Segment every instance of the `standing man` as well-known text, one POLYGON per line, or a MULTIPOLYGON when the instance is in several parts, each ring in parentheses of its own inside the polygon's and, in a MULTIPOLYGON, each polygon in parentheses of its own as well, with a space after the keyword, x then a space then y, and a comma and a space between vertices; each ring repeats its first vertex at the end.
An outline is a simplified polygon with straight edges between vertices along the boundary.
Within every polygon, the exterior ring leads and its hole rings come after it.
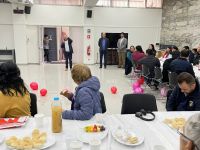
POLYGON ((68 68, 68 59, 69 61, 70 69, 72 69, 72 56, 73 52, 72 43, 73 42, 72 39, 71 39, 66 35, 64 38, 64 42, 62 42, 61 47, 63 49, 66 61, 66 69, 65 69, 67 72, 68 68))
POLYGON ((122 31, 121 36, 121 38, 119 39, 117 43, 117 48, 119 49, 117 49, 119 61, 118 66, 118 68, 124 68, 125 64, 125 55, 127 43, 127 39, 124 37, 124 33, 122 31))
POLYGON ((49 62, 49 39, 48 35, 45 34, 44 37, 43 42, 44 56, 44 61, 47 60, 45 61, 49 62), (46 59, 45 60, 45 58, 46 58, 46 59))
POLYGON ((107 37, 106 39, 106 33, 104 32, 105 33, 101 33, 101 37, 98 42, 99 49, 100 55, 100 67, 98 68, 102 68, 102 60, 104 56, 104 68, 106 68, 107 62, 107 50, 109 45, 109 41, 107 37))

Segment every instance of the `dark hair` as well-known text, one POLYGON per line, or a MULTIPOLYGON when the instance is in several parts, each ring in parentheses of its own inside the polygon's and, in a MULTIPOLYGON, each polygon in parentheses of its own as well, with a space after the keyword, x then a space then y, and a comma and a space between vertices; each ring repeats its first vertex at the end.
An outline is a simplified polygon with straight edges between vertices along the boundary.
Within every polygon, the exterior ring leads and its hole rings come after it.
POLYGON ((179 49, 175 46, 172 46, 172 49, 178 50, 179 49))
POLYGON ((189 46, 184 46, 183 48, 187 50, 189 50, 189 46))
POLYGON ((136 46, 136 51, 143 53, 143 50, 141 46, 139 45, 136 46))
POLYGON ((180 53, 181 57, 185 57, 185 58, 189 57, 189 55, 190 51, 185 49, 183 49, 180 53))
POLYGON ((13 96, 18 96, 18 94, 24 96, 26 92, 28 92, 27 88, 25 87, 23 79, 20 76, 20 71, 16 64, 10 61, 8 62, 6 62, 0 65, 0 90, 4 95, 13 96))
POLYGON ((171 50, 173 48, 169 46, 166 48, 169 48, 171 50))
POLYGON ((186 72, 183 72, 179 74, 177 78, 178 83, 181 84, 184 82, 186 82, 188 84, 192 84, 196 83, 195 80, 195 79, 191 74, 186 72))
POLYGON ((197 52, 197 48, 195 48, 191 49, 195 52, 197 52))
POLYGON ((152 49, 147 49, 146 52, 148 55, 154 55, 154 53, 152 49))
POLYGON ((180 57, 180 52, 178 51, 173 51, 172 53, 171 51, 172 59, 178 59, 176 58, 180 57))
POLYGON ((44 37, 48 37, 47 33, 46 35, 45 33, 44 37))
POLYGON ((155 49, 154 44, 149 44, 152 46, 152 50, 155 51, 155 49))

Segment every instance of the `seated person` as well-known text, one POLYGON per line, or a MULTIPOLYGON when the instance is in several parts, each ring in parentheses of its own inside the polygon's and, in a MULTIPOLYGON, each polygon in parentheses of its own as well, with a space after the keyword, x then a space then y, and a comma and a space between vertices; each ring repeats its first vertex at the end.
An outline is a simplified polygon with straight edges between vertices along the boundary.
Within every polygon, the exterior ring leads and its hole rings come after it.
POLYGON ((157 51, 155 49, 154 44, 149 44, 149 48, 147 49, 151 49, 153 51, 153 55, 156 56, 157 51))
MULTIPOLYGON (((200 60, 200 46, 197 50, 196 48, 196 53, 195 53, 193 61, 193 65, 198 65, 200 60)), ((195 52, 195 49, 194 50, 195 52)))
POLYGON ((136 50, 137 51, 133 52, 132 57, 134 62, 136 66, 135 65, 135 69, 140 70, 142 70, 142 67, 139 63, 138 65, 138 61, 142 59, 145 55, 143 51, 141 46, 139 44, 137 47, 136 45, 136 50))
POLYGON ((182 72, 182 73, 178 75, 177 80, 178 84, 174 89, 170 95, 167 99, 166 107, 167 111, 200 111, 200 86, 198 80, 194 80, 196 79, 190 74, 186 72, 182 72))
POLYGON ((0 118, 13 118, 23 116, 29 116, 31 115, 30 110, 30 95, 26 87, 25 86, 23 79, 20 76, 20 71, 16 64, 12 62, 7 62, 0 65, 0 111, 0 118))
POLYGON ((100 88, 100 83, 97 77, 92 76, 91 73, 90 68, 85 65, 81 64, 77 64, 75 65, 74 65, 71 71, 72 78, 74 81, 78 86, 76 89, 75 94, 74 94, 67 90, 61 92, 61 95, 63 95, 69 99, 72 103, 71 110, 67 110, 63 111, 62 115, 63 119, 82 120, 88 120, 92 118, 96 113, 102 113, 101 105, 100 100, 100 94, 99 90, 100 88))
POLYGON ((155 57, 154 53, 151 49, 147 49, 146 52, 147 56, 143 58, 138 61, 138 64, 142 65, 146 65, 144 66, 148 67, 149 71, 149 73, 148 77, 150 78, 154 78, 154 68, 156 67, 160 67, 160 63, 159 59, 155 57))
POLYGON ((169 82, 168 73, 168 72, 170 69, 170 65, 172 61, 176 59, 180 56, 180 52, 178 51, 174 51, 171 53, 172 57, 173 58, 166 59, 163 64, 163 68, 162 73, 163 77, 162 82, 169 82))
POLYGON ((193 115, 187 120, 187 121, 184 127, 183 134, 181 134, 180 139, 180 150, 199 150, 200 148, 200 113, 198 113, 193 115))
POLYGON ((194 76, 195 78, 195 73, 194 73, 192 65, 189 63, 187 59, 188 59, 189 55, 189 50, 182 50, 180 53, 180 58, 173 60, 170 65, 170 71, 175 72, 178 74, 180 74, 182 72, 187 72, 194 76))
POLYGON ((167 48, 162 57, 162 58, 159 59, 162 61, 166 61, 164 60, 168 59, 172 58, 171 52, 172 53, 171 47, 167 47, 167 48))

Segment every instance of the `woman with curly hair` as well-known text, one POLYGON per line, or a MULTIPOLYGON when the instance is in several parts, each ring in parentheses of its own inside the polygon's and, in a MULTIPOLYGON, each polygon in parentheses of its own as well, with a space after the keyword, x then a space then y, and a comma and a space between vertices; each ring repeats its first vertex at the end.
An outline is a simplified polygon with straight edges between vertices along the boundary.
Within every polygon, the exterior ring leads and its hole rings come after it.
POLYGON ((0 65, 0 118, 7 118, 25 116, 30 116, 30 95, 27 89, 24 84, 24 82, 20 75, 20 71, 18 67, 15 63, 11 62, 7 62, 0 65))

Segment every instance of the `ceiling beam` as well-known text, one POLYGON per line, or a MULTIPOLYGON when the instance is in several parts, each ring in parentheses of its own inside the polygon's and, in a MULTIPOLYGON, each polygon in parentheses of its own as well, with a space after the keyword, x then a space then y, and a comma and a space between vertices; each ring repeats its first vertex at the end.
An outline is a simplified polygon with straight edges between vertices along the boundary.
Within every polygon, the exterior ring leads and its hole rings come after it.
POLYGON ((85 0, 84 5, 84 6, 89 7, 95 7, 98 1, 99 0, 85 0))

